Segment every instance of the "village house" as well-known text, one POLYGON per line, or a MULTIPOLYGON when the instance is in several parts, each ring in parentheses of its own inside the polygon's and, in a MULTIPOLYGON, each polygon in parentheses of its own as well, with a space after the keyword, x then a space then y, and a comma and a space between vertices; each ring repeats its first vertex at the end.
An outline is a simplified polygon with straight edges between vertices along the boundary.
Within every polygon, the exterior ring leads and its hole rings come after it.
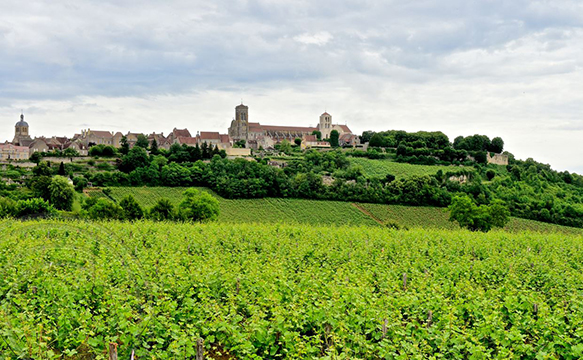
POLYGON ((29 157, 29 147, 25 146, 18 146, 7 142, 4 144, 0 144, 0 160, 5 161, 27 160, 29 157))

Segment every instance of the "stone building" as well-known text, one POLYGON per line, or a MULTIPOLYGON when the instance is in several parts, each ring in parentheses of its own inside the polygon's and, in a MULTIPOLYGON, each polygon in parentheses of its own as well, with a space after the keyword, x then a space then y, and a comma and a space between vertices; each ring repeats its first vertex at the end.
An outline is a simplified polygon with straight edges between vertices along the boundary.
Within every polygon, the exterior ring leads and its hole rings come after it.
POLYGON ((20 114, 20 120, 15 125, 15 134, 14 138, 12 142, 15 145, 20 146, 24 146, 28 147, 33 141, 29 133, 29 127, 28 123, 24 119, 24 114, 20 114))
POLYGON ((0 144, 0 160, 4 161, 11 160, 25 160, 29 158, 29 146, 20 146, 9 143, 4 144, 0 144))
MULTIPOLYGON (((257 149, 261 147, 265 149, 270 148, 284 140, 289 141, 293 143, 296 138, 302 139, 307 136, 311 135, 315 131, 321 131, 323 139, 329 138, 331 130, 337 130, 340 136, 347 135, 352 135, 351 130, 345 125, 333 124, 331 115, 326 112, 320 116, 319 122, 316 127, 265 125, 249 121, 248 107, 242 104, 235 107, 235 119, 233 119, 229 128, 228 134, 234 142, 241 140, 245 140, 248 147, 257 149)), ((347 140, 353 140, 353 138, 343 137, 347 140)))

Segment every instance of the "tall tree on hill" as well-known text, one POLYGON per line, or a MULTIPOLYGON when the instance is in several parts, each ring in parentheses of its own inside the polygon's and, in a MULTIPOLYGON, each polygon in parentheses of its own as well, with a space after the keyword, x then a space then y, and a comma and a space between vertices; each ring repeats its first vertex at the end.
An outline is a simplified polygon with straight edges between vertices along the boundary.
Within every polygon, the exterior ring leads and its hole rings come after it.
POLYGON ((136 140, 135 146, 142 147, 140 148, 146 149, 149 147, 149 143, 148 140, 145 135, 141 134, 140 133, 137 137, 137 142, 136 140))
POLYGON ((211 152, 207 143, 205 141, 201 146, 201 153, 202 159, 210 159, 211 155, 211 152))
POLYGON ((378 133, 376 133, 370 137, 369 144, 372 147, 382 147, 384 144, 384 139, 382 135, 378 133))
POLYGON ((220 155, 220 151, 218 145, 216 145, 212 151, 212 153, 211 157, 214 157, 214 155, 220 155))
POLYGON ((496 137, 492 139, 490 147, 488 150, 495 153, 502 153, 504 147, 504 143, 503 139, 499 137, 496 137))
POLYGON ((123 135, 120 141, 120 153, 123 155, 127 155, 129 152, 129 145, 127 139, 128 138, 124 135, 123 135))
POLYGON ((154 138, 151 143, 150 148, 150 153, 154 155, 157 155, 159 152, 158 144, 155 138, 154 138))
POLYGON ((59 166, 58 173, 58 175, 65 176, 66 174, 64 164, 62 161, 59 166))
POLYGON ((200 147, 198 143, 197 142, 192 152, 193 161, 197 161, 202 159, 202 152, 200 147))
POLYGON ((332 147, 338 147, 339 145, 339 134, 337 130, 332 130, 330 133, 330 143, 332 147))
POLYGON ((317 139, 320 140, 322 139, 322 133, 320 131, 316 130, 315 129, 312 133, 312 135, 316 135, 317 139))

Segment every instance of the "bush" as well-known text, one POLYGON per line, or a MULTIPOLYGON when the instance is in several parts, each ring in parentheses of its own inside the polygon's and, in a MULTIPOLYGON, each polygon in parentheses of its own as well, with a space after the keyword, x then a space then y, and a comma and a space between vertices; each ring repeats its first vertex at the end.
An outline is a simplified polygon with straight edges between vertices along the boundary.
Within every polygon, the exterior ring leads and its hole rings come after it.
POLYGON ((461 227, 465 227, 472 231, 478 231, 487 232, 493 227, 504 227, 508 222, 510 218, 510 213, 504 202, 495 199, 490 206, 483 205, 478 207, 471 198, 466 195, 454 197, 449 207, 450 213, 450 221, 456 221, 461 227))
POLYGON ((494 170, 490 169, 489 168, 486 172, 486 176, 489 181, 490 181, 496 176, 496 172, 494 170))
POLYGON ((88 210, 88 214, 89 218, 97 220, 110 219, 123 219, 124 215, 123 209, 118 205, 110 201, 103 198, 99 198, 88 210))
POLYGON ((156 204, 151 208, 149 209, 148 214, 148 218, 159 221, 170 220, 174 219, 174 207, 169 199, 163 198, 158 200, 156 204))
POLYGON ((207 221, 216 220, 218 217, 220 209, 218 200, 208 193, 199 191, 192 188, 187 190, 183 193, 184 197, 179 206, 179 215, 182 220, 207 221))
POLYGON ((14 201, 8 198, 0 197, 0 218, 10 217, 15 215, 16 213, 16 205, 14 201))
POLYGON ((40 198, 33 198, 26 200, 21 200, 17 202, 16 207, 15 215, 18 217, 30 218, 33 217, 44 217, 55 213, 55 209, 46 201, 40 198))
POLYGON ((135 220, 143 218, 143 209, 138 203, 132 195, 128 195, 121 200, 120 205, 124 212, 124 218, 130 220, 135 220))

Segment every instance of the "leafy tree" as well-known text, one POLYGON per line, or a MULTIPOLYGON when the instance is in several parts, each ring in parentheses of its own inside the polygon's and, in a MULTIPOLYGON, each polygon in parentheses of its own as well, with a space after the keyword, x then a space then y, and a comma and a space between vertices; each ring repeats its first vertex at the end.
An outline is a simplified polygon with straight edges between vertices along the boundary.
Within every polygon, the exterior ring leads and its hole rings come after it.
POLYGON ((372 137, 375 133, 376 132, 370 131, 364 131, 360 137, 360 140, 362 144, 364 144, 370 141, 372 137))
POLYGON ((150 154, 154 155, 158 155, 159 151, 158 144, 155 138, 151 141, 150 148, 150 154))
POLYGON ((300 146, 301 146, 302 140, 301 138, 295 138, 294 141, 295 145, 300 146))
POLYGON ((145 135, 141 134, 140 133, 137 137, 137 142, 136 140, 135 146, 140 147, 144 149, 146 149, 149 147, 149 143, 147 138, 145 135))
POLYGON ((81 176, 77 177, 74 177, 73 182, 76 191, 78 192, 82 192, 85 187, 87 187, 88 183, 87 179, 85 177, 81 176))
POLYGON ((42 160, 42 157, 41 153, 37 151, 38 152, 34 152, 29 158, 30 161, 37 164, 42 160))
POLYGON ((312 135, 316 135, 316 138, 319 140, 323 139, 322 138, 322 133, 320 131, 316 130, 315 129, 312 133, 312 135))
POLYGON ((36 176, 52 176, 53 174, 52 170, 47 162, 43 161, 36 166, 32 169, 33 174, 36 176))
POLYGON ((499 137, 496 137, 491 140, 490 148, 487 150, 495 153, 502 153, 504 147, 504 143, 503 139, 499 137))
POLYGON ((472 231, 478 231, 487 232, 493 227, 502 227, 506 225, 511 217, 508 209, 502 200, 494 200, 490 206, 484 205, 478 206, 473 202, 471 198, 466 195, 454 197, 449 207, 450 213, 450 221, 456 221, 462 227, 468 228, 472 231))
POLYGON ((120 153, 123 155, 127 155, 129 152, 129 144, 125 135, 123 135, 120 141, 120 153))
POLYGON ((63 151, 63 155, 66 157, 76 157, 80 156, 79 152, 76 150, 70 147, 63 151))
POLYGON ((242 139, 243 140, 239 140, 234 143, 234 148, 245 148, 246 146, 246 141, 242 139))
POLYGON ((120 220, 124 218, 124 211, 120 206, 113 202, 103 198, 99 198, 87 211, 89 218, 97 220, 110 219, 116 219, 120 220))
POLYGON ((279 145, 279 150, 284 153, 289 155, 290 154, 291 154, 293 150, 289 141, 285 140, 283 140, 279 145))
POLYGON ((131 149, 129 153, 122 158, 122 161, 119 167, 122 172, 129 173, 138 168, 147 167, 149 164, 149 158, 147 154, 145 149, 141 147, 136 146, 131 149))
POLYGON ((486 164, 487 162, 487 152, 483 151, 477 151, 476 153, 475 151, 474 157, 477 163, 482 164, 486 164))
POLYGON ((134 220, 141 219, 144 213, 142 208, 132 195, 128 195, 120 201, 120 205, 123 210, 124 214, 124 218, 130 220, 134 220))
POLYGON ((174 207, 170 200, 165 198, 161 198, 163 199, 159 199, 153 207, 149 209, 148 214, 148 218, 159 221, 170 220, 174 219, 174 207))
POLYGON ((215 220, 218 218, 220 209, 218 200, 208 193, 199 191, 195 189, 191 188, 183 193, 183 199, 179 205, 179 216, 184 220, 202 221, 200 222, 215 220))
POLYGON ((339 134, 337 130, 332 130, 330 133, 330 143, 333 148, 334 146, 334 148, 339 146, 339 134))
POLYGON ((46 176, 37 176, 33 177, 31 181, 30 186, 35 197, 41 198, 47 201, 50 201, 51 195, 49 188, 50 184, 51 184, 52 180, 50 176, 46 176))
POLYGON ((379 133, 375 133, 370 139, 369 144, 369 146, 374 147, 383 147, 384 145, 384 140, 383 136, 379 133))
POLYGON ((60 176, 53 177, 49 186, 50 198, 50 203, 56 208, 60 210, 71 211, 75 196, 75 190, 73 186, 69 182, 67 178, 60 176))

